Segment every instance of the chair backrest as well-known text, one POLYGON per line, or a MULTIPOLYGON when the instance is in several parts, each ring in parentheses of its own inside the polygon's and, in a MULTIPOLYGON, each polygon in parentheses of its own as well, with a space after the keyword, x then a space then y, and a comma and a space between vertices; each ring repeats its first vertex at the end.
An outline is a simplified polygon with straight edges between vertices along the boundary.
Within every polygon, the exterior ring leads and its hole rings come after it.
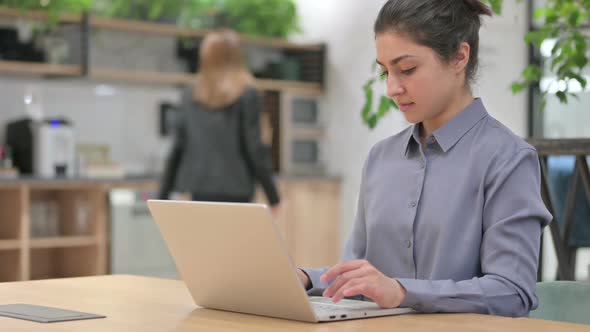
POLYGON ((530 313, 530 317, 540 319, 586 324, 590 324, 590 282, 560 281, 553 281, 551 282, 541 282, 537 284, 537 295, 539 299, 539 307, 530 313))

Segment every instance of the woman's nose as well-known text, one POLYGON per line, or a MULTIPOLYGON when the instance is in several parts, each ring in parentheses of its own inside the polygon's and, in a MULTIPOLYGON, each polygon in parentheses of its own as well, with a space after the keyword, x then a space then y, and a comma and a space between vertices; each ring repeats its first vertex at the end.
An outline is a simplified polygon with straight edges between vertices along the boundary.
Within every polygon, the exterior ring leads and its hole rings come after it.
POLYGON ((389 75, 387 78, 387 93, 388 97, 393 98, 403 93, 404 89, 399 79, 396 79, 393 75, 389 75))

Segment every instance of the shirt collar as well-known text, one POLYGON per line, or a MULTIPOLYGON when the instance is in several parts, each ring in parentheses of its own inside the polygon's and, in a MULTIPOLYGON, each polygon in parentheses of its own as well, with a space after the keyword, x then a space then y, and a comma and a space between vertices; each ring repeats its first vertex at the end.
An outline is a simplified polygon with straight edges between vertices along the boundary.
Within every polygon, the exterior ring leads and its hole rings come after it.
MULTIPOLYGON (((474 101, 440 128, 433 132, 433 135, 443 152, 446 152, 454 146, 471 128, 488 114, 480 98, 476 98, 474 101)), ((420 146, 419 129, 422 124, 415 124, 409 132, 405 141, 405 156, 407 156, 413 141, 420 146)))
POLYGON ((420 124, 415 124, 409 129, 404 141, 405 145, 404 154, 407 158, 409 153, 410 153, 413 146, 420 146, 420 134, 419 132, 420 128, 420 124))

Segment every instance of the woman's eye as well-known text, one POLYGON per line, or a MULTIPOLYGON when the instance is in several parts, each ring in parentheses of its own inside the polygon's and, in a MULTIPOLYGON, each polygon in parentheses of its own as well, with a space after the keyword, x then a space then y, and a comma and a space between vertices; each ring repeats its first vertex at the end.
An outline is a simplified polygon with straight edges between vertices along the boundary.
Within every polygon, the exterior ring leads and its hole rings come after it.
POLYGON ((379 76, 380 76, 381 79, 383 79, 387 77, 388 73, 387 71, 381 71, 379 76))
POLYGON ((401 73, 405 75, 409 75, 411 74, 415 71, 416 67, 412 67, 412 68, 405 70, 401 70, 401 73))

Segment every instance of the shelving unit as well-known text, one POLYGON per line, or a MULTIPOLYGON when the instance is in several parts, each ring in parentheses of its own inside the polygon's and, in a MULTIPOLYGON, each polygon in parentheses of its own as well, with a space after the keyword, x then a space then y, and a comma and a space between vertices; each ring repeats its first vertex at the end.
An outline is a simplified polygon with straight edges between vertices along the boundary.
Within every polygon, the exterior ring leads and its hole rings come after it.
MULTIPOLYGON (((0 10, 0 17, 10 17, 17 18, 22 17, 35 20, 43 21, 47 21, 51 19, 48 13, 40 11, 23 11, 19 9, 10 8, 2 7, 0 10)), ((66 24, 77 24, 81 23, 82 19, 81 15, 70 15, 66 14, 59 17, 59 22, 66 24)))
MULTIPOLYGON (((59 19, 60 24, 79 24, 82 32, 82 65, 58 65, 12 61, 0 61, 0 72, 18 75, 31 75, 77 77, 84 77, 99 80, 146 83, 151 84, 184 84, 189 83, 194 79, 192 74, 179 72, 133 71, 110 68, 92 68, 87 66, 88 58, 83 54, 88 54, 88 39, 90 30, 112 30, 156 35, 179 36, 198 38, 204 37, 211 30, 201 29, 192 29, 181 27, 171 24, 118 19, 80 15, 62 15, 59 19)), ((289 91, 320 94, 323 92, 323 60, 325 49, 324 44, 301 44, 291 43, 283 39, 273 38, 260 38, 241 35, 241 42, 245 45, 251 45, 264 48, 279 49, 286 52, 301 63, 301 71, 302 77, 309 78, 304 81, 291 81, 267 79, 258 79, 256 84, 259 89, 265 91, 289 91)), ((36 11, 29 11, 25 12, 14 9, 0 8, 0 17, 25 17, 31 19, 45 21, 51 19, 47 13, 36 11)))
POLYGON ((30 280, 85 276, 98 275, 106 274, 104 267, 100 266, 98 261, 94 258, 100 254, 101 249, 97 246, 77 246, 79 247, 62 248, 58 247, 50 248, 31 248, 30 271, 30 280))
POLYGON ((19 250, 0 250, 0 266, 3 266, 0 269, 0 282, 12 281, 19 280, 24 280, 20 278, 21 264, 22 261, 19 256, 20 255, 19 250))
POLYGON ((0 251, 5 250, 15 250, 19 249, 21 245, 21 241, 19 240, 0 240, 0 251))
POLYGON ((8 61, 2 60, 0 63, 0 72, 16 74, 29 75, 58 76, 70 76, 74 77, 83 75, 81 66, 75 65, 66 65, 50 64, 15 61, 8 61))
POLYGON ((107 273, 106 256, 106 237, 107 185, 93 183, 57 181, 20 181, 10 182, 0 182, 0 267, 0 281, 7 281, 76 276, 98 275, 107 273), (55 208, 56 235, 46 236, 32 233, 39 224, 49 224, 51 219, 44 214, 40 220, 32 208, 41 202, 54 204, 55 208))
POLYGON ((97 236, 61 236, 57 237, 37 238, 30 239, 30 248, 61 248, 74 247, 93 246, 98 244, 99 240, 97 236))
MULTIPOLYGON (((93 17, 90 22, 91 27, 96 28, 122 31, 161 35, 166 35, 188 37, 203 37, 211 30, 203 29, 193 29, 181 27, 175 25, 163 23, 156 23, 139 21, 97 17, 93 17)), ((324 48, 322 44, 295 44, 279 38, 264 38, 241 35, 240 38, 243 44, 271 48, 276 48, 294 50, 320 51, 324 48)))

